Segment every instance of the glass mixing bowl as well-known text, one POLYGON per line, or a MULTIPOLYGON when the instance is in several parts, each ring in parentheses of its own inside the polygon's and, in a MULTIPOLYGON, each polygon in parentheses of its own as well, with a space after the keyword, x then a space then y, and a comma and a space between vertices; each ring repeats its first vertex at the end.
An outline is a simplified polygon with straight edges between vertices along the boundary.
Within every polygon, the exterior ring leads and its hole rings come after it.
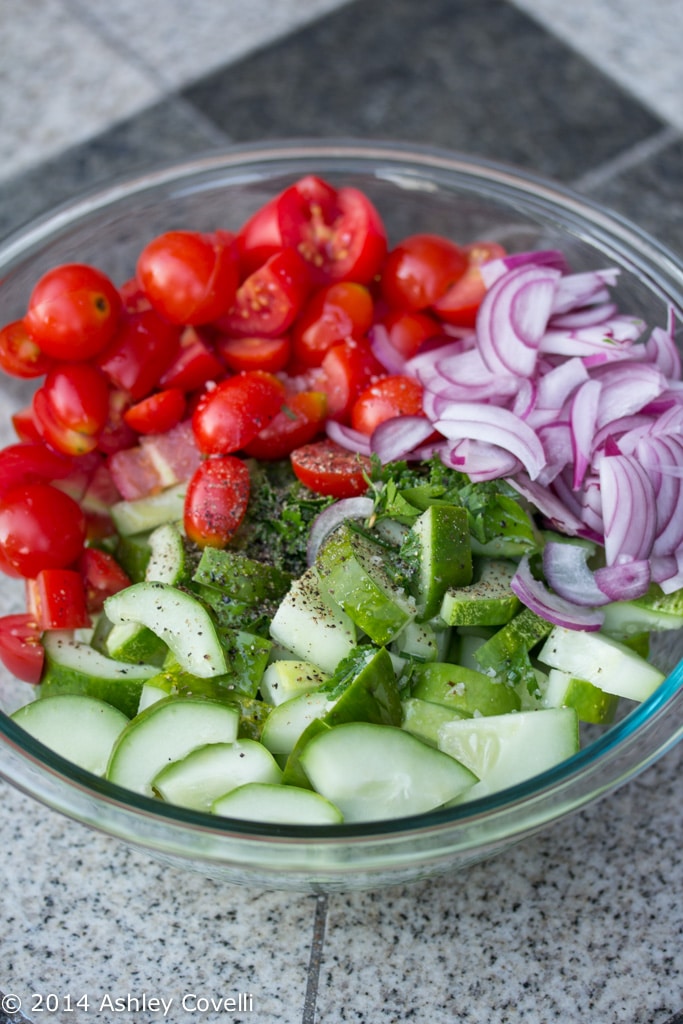
MULTIPOLYGON (((233 229, 274 194, 305 173, 316 173, 336 185, 351 184, 365 191, 379 208, 393 241, 416 231, 438 231, 462 242, 478 238, 497 239, 509 249, 562 248, 574 270, 619 266, 618 302, 652 324, 665 324, 668 304, 683 316, 683 267, 676 257, 630 223, 560 187, 509 168, 455 154, 396 145, 315 141, 246 146, 148 172, 76 201, 27 226, 0 245, 0 320, 4 323, 22 315, 33 283, 51 266, 68 261, 93 262, 120 282, 131 276, 142 243, 168 228, 233 229)), ((425 878, 487 858, 626 783, 671 748, 681 738, 683 713, 683 634, 658 638, 652 656, 668 676, 652 697, 639 706, 624 707, 621 719, 605 730, 586 736, 582 751, 556 768, 519 785, 478 801, 401 820, 321 828, 269 826, 216 818, 137 796, 81 771, 31 738, 4 714, 0 714, 0 774, 22 791, 78 821, 130 843, 156 857, 229 882, 303 891, 367 889, 425 878)), ((2 379, 2 445, 13 442, 9 414, 27 403, 31 389, 26 383, 2 379)), ((31 697, 27 688, 4 673, 0 681, 0 704, 8 713, 31 697)), ((7 578, 0 581, 0 613, 21 610, 22 590, 7 578)))

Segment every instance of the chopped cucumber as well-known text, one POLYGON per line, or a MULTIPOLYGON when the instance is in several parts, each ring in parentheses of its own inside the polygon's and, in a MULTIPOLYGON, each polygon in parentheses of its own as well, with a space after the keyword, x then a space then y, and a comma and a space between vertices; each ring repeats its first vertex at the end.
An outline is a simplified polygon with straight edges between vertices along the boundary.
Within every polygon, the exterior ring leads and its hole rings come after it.
POLYGON ((111 509, 111 516, 119 536, 126 537, 148 532, 165 523, 182 522, 185 496, 187 483, 179 483, 151 496, 133 500, 116 502, 111 509))
POLYGON ((215 801, 212 807, 213 812, 218 815, 245 820, 277 824, 334 825, 343 822, 342 812, 322 796, 312 791, 291 786, 281 786, 262 783, 247 783, 215 801))
POLYGON ((413 697, 402 700, 403 719, 402 728, 430 746, 437 747, 439 730, 444 723, 465 717, 459 710, 413 697))
POLYGON ((510 588, 510 583, 516 570, 516 563, 507 560, 481 559, 476 564, 476 580, 469 585, 449 588, 444 595, 440 610, 440 616, 448 625, 469 626, 482 626, 505 625, 520 608, 520 602, 510 588))
POLYGON ((12 719, 35 738, 58 754, 93 774, 100 776, 105 774, 111 750, 128 722, 126 715, 112 705, 93 697, 75 694, 62 694, 35 700, 12 714, 12 719))
POLYGON ((433 618, 439 611, 447 589, 468 586, 472 579, 472 561, 468 513, 464 507, 451 505, 432 505, 420 515, 411 528, 402 548, 415 558, 417 566, 411 580, 411 588, 416 600, 418 618, 422 620, 433 618))
POLYGON ((166 523, 153 530, 148 539, 151 554, 145 570, 145 579, 149 582, 159 582, 179 586, 187 581, 189 574, 188 562, 184 539, 178 528, 172 523, 166 523))
POLYGON ((333 704, 326 692, 314 691, 301 694, 275 706, 268 715, 262 729, 261 742, 274 755, 289 755, 294 749, 298 740, 312 721, 323 717, 333 704))
POLYGON ((250 739, 239 739, 232 743, 212 743, 193 750, 183 758, 163 768, 152 780, 152 788, 164 801, 198 810, 210 811, 214 802, 236 787, 252 782, 280 784, 282 773, 270 752, 260 743, 250 739))
POLYGON ((262 677, 260 687, 263 698, 274 706, 284 703, 295 697, 306 693, 322 685, 329 677, 316 666, 309 662, 288 659, 275 661, 268 665, 262 677))
POLYGON ((350 618, 330 597, 323 593, 317 573, 312 567, 292 584, 279 606, 271 622, 270 631, 273 640, 285 647, 302 660, 311 662, 319 667, 323 672, 332 673, 339 662, 354 649, 356 642, 356 629, 350 618))
POLYGON ((515 689, 503 682, 492 678, 478 671, 446 663, 431 663, 414 666, 411 677, 411 696, 444 706, 466 715, 496 715, 520 710, 520 698, 515 689))
POLYGON ((542 706, 547 707, 574 707, 580 721, 596 724, 605 724, 614 720, 619 698, 615 695, 607 693, 588 681, 574 677, 570 673, 554 668, 549 671, 542 699, 542 706))

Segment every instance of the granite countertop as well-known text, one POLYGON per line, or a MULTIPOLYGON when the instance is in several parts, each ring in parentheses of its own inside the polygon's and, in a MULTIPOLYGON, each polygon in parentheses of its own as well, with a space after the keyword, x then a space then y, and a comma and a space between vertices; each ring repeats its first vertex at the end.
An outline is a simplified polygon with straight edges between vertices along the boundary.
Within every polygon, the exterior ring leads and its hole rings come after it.
MULTIPOLYGON (((449 877, 370 893, 301 895, 232 887, 170 867, 45 809, 2 782, 3 883, 0 898, 0 991, 21 997, 23 1017, 9 1000, 0 1021, 149 1022, 164 1019, 163 1002, 174 1001, 165 1019, 173 1021, 333 1024, 337 1021, 530 1024, 680 1024, 683 1019, 683 829, 681 810, 681 745, 618 792, 490 861, 449 877), (211 1000, 236 1000, 212 1010, 211 1000)), ((437 145, 511 163, 563 182, 627 215, 683 255, 683 9, 678 0, 574 0, 478 0, 279 0, 230 1, 34 0, 23 5, 0 2, 0 235, 5 236, 30 217, 100 182, 165 160, 263 138, 320 136, 375 137, 437 145)))

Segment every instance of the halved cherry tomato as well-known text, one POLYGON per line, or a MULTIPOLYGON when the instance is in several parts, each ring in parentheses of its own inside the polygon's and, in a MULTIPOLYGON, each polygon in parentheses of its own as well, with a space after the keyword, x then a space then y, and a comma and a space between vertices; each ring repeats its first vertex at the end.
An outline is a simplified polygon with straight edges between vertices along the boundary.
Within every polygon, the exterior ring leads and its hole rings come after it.
POLYGON ((34 483, 17 487, 5 494, 0 504, 0 548, 5 561, 24 577, 33 578, 44 568, 65 568, 74 563, 81 553, 86 533, 85 517, 77 502, 50 484, 34 483))
POLYGON ((324 379, 320 386, 324 388, 328 403, 328 415, 333 419, 346 420, 356 399, 365 388, 377 377, 384 374, 384 370, 373 354, 368 344, 361 342, 346 342, 332 347, 325 356, 322 365, 324 379))
POLYGON ((130 585, 131 580, 112 555, 104 551, 91 547, 86 547, 83 551, 78 563, 78 570, 82 579, 85 593, 86 609, 92 613, 97 613, 102 610, 105 599, 130 585))
POLYGON ((307 264, 294 250, 287 249, 277 253, 245 279, 238 289, 232 306, 226 315, 216 318, 216 325, 224 334, 242 337, 258 336, 267 337, 278 337, 286 333, 300 311, 310 289, 310 279, 307 264))
POLYGON ((409 359, 416 355, 424 343, 433 337, 437 337, 442 332, 439 323, 435 318, 424 312, 412 312, 400 310, 392 310, 384 317, 382 322, 388 333, 390 343, 403 358, 409 359))
POLYGON ((120 328, 111 342, 95 361, 115 387, 127 392, 134 401, 145 397, 157 387, 163 375, 173 363, 178 354, 180 343, 180 331, 177 327, 169 323, 152 310, 122 316, 120 328))
POLYGON ((365 286, 352 282, 338 282, 317 290, 308 301, 295 323, 292 331, 294 359, 303 366, 320 366, 327 351, 334 345, 351 339, 360 340, 366 335, 373 321, 373 301, 370 292, 365 286))
POLYGON ((72 630, 91 626, 91 621, 86 604, 86 594, 83 579, 79 572, 71 569, 43 569, 34 578, 26 581, 27 605, 28 611, 40 630, 72 630))
POLYGON ((15 433, 21 442, 38 442, 42 444, 42 439, 39 431, 36 425, 31 404, 13 413, 11 419, 15 433))
POLYGON ((277 337, 243 337, 237 338, 221 337, 216 340, 216 351, 230 370, 237 372, 258 369, 276 374, 287 366, 291 353, 291 341, 288 334, 277 337))
POLYGON ((365 493, 368 485, 364 474, 369 472, 371 464, 367 457, 349 451, 332 441, 325 439, 295 449, 291 454, 290 459, 293 471, 297 477, 305 486, 319 494, 336 498, 354 497, 365 493))
POLYGON ((58 422, 68 428, 90 436, 97 435, 103 428, 107 420, 109 407, 109 386, 103 373, 90 363, 73 362, 59 365, 48 374, 42 389, 45 395, 51 411, 58 422))
POLYGON ((160 377, 158 383, 161 388, 178 388, 187 394, 198 389, 209 381, 216 380, 223 376, 224 367, 215 354, 209 342, 200 329, 193 326, 186 326, 180 336, 180 346, 172 362, 160 377))
POLYGON ((322 392, 310 391, 302 391, 285 397, 283 406, 273 419, 244 449, 246 454, 259 459, 268 460, 283 458, 290 454, 294 449, 311 441, 323 428, 326 417, 327 407, 326 397, 322 392))
POLYGON ((32 617, 28 613, 5 615, 0 620, 0 660, 10 673, 18 679, 35 685, 39 683, 42 675, 45 657, 44 649, 41 643, 41 631, 32 617))
POLYGON ((119 293, 109 278, 96 268, 88 265, 75 263, 61 265, 49 271, 38 281, 31 294, 24 322, 30 335, 45 354, 58 359, 78 361, 88 359, 102 350, 112 338, 117 327, 122 305, 119 293))
POLYGON ((239 277, 237 253, 232 237, 225 232, 208 234, 192 231, 169 231, 155 238, 144 247, 137 261, 137 279, 142 289, 156 311, 174 324, 204 324, 216 319, 229 309, 234 299, 239 277))
POLYGON ((41 443, 28 442, 9 445, 0 451, 0 498, 9 491, 18 486, 30 483, 47 482, 67 477, 73 469, 73 461, 51 450, 41 443))
POLYGON ((202 395, 192 416, 192 427, 197 445, 204 454, 214 455, 231 453, 240 450, 256 436, 274 417, 280 410, 285 394, 284 385, 274 376, 261 371, 248 371, 223 380, 202 395))
POLYGON ((370 435, 379 424, 401 415, 424 415, 422 403, 423 397, 423 389, 421 384, 413 378, 401 375, 385 376, 361 393, 351 409, 351 426, 359 432, 370 435))
POLYGON ((463 248, 468 260, 468 266, 464 275, 457 281, 438 299, 433 304, 433 309, 443 321, 456 326, 475 327, 478 309, 486 291, 479 267, 490 260, 506 256, 506 250, 498 243, 482 241, 468 244, 463 248))
POLYGON ((184 525, 187 536, 200 547, 209 546, 223 548, 230 541, 243 519, 248 505, 250 489, 249 471, 244 462, 234 456, 229 455, 205 460, 194 473, 189 483, 184 506, 184 525))
POLYGON ((382 295, 391 307, 411 311, 423 310, 433 305, 464 273, 467 267, 467 258, 460 246, 442 236, 430 234, 416 234, 403 239, 388 255, 383 267, 381 277, 382 295))
POLYGON ((53 365, 53 359, 44 353, 29 333, 23 320, 17 320, 6 325, 0 331, 0 367, 7 373, 13 376, 25 379, 31 379, 44 375, 53 365))
POLYGON ((377 273, 386 253, 386 233, 380 215, 367 196, 355 189, 347 187, 336 190, 322 179, 309 175, 301 179, 265 205, 245 224, 237 235, 242 265, 250 270, 260 265, 274 253, 284 248, 296 249, 309 264, 312 280, 319 284, 342 280, 352 280, 367 285, 377 273))
POLYGON ((165 433, 180 422, 185 412, 186 404, 185 396, 180 389, 167 389, 153 394, 144 399, 127 409, 123 414, 123 418, 126 424, 140 434, 165 433))
POLYGON ((87 454, 95 450, 98 444, 98 437, 69 427, 60 421, 55 414, 44 388, 39 388, 34 394, 32 404, 33 419, 39 434, 43 441, 56 451, 69 456, 78 456, 87 454))

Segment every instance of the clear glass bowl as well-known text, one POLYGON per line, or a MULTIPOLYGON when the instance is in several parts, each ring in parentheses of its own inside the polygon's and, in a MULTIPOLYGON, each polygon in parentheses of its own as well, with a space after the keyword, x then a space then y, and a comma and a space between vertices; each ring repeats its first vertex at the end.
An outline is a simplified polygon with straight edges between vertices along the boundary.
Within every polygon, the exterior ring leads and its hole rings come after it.
MULTIPOLYGON (((366 191, 381 211, 393 240, 415 231, 438 231, 463 242, 477 238, 497 239, 511 250, 559 247, 576 271, 616 264, 621 270, 617 294, 621 307, 663 326, 668 304, 683 316, 683 267, 676 257, 630 223, 564 189, 530 175, 455 154, 395 145, 314 141, 240 147, 138 176, 76 201, 23 228, 0 246, 0 319, 3 323, 22 315, 33 283, 49 267, 67 261, 91 261, 121 282, 131 276, 142 242, 170 228, 235 229, 264 201, 303 174, 314 172, 337 184, 351 184, 366 191)), ((303 891, 367 889, 420 879, 483 860, 627 782, 670 749, 681 738, 683 714, 683 635, 658 639, 653 657, 668 675, 656 693, 639 707, 625 707, 620 721, 588 737, 582 751, 556 768, 499 794, 459 807, 395 821, 323 828, 262 826, 204 815, 139 797, 81 771, 35 741, 4 715, 0 714, 0 774, 24 792, 78 821, 149 851, 153 856, 229 882, 303 891)), ((31 387, 4 378, 0 444, 12 443, 9 415, 27 402, 31 387)), ((30 698, 30 691, 4 674, 0 680, 0 704, 7 713, 30 698)), ((0 613, 21 609, 22 590, 5 578, 0 585, 0 613)))

